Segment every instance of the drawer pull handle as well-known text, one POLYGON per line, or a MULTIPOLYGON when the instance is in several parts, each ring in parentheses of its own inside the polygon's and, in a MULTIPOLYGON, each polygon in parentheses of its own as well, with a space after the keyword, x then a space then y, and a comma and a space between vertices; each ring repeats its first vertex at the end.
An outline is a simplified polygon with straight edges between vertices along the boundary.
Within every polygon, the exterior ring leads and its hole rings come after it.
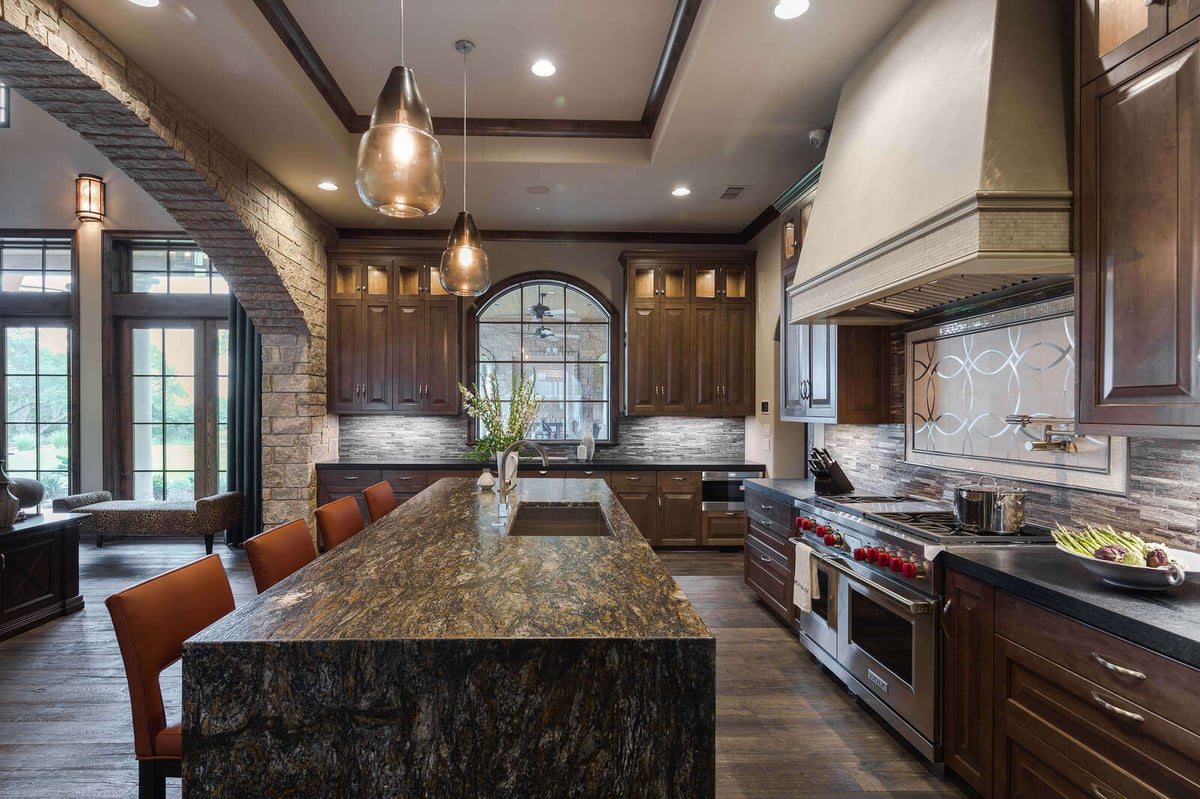
POLYGON ((947 623, 953 606, 953 602, 952 598, 948 598, 945 603, 942 610, 941 624, 943 635, 948 639, 952 637, 947 623))
POLYGON ((724 516, 729 517, 735 517, 739 515, 737 512, 725 512, 724 516))
POLYGON ((1114 705, 1106 701, 1097 693, 1093 692, 1092 697, 1104 710, 1124 720, 1140 723, 1146 721, 1142 715, 1125 710, 1114 705))
POLYGON ((771 557, 767 556, 760 555, 760 561, 767 563, 773 562, 771 557))
POLYGON ((1146 680, 1146 675, 1142 672, 1120 666, 1111 662, 1096 652, 1092 652, 1091 655, 1094 660, 1102 666, 1111 671, 1122 676, 1142 680, 1146 680))
POLYGON ((760 502, 760 506, 762 510, 767 511, 773 510, 773 506, 762 504, 760 502))
POLYGON ((394 478, 398 481, 405 482, 410 481, 414 478, 408 477, 397 477, 399 478, 394 478))
POLYGON ((1105 794, 1097 784, 1093 783, 1091 785, 1092 791, 1092 795, 1098 799, 1108 799, 1107 795, 1105 794))
POLYGON ((677 482, 682 482, 687 478, 675 476, 677 477, 672 477, 672 481, 673 480, 677 482))
POLYGON ((357 481, 361 478, 358 476, 345 476, 342 478, 346 481, 357 481))
POLYGON ((635 477, 631 476, 624 478, 628 481, 633 482, 639 481, 643 478, 639 477, 635 477))

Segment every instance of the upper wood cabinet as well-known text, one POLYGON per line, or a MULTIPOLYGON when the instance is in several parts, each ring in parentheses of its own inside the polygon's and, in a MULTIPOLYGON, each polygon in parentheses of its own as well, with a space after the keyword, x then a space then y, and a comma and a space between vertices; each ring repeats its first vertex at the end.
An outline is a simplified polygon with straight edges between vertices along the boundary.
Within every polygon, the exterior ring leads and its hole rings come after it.
POLYGON ((1198 19, 1171 33, 1084 87, 1080 95, 1078 211, 1080 238, 1077 284, 1077 323, 1079 351, 1078 421, 1086 432, 1200 438, 1200 150, 1200 23, 1198 19))
POLYGON ((891 422, 891 328, 877 326, 841 326, 826 324, 788 325, 791 301, 786 292, 794 271, 790 270, 783 277, 781 348, 781 420, 812 423, 879 424, 891 422))
POLYGON ((717 416, 745 416, 753 413, 754 397, 755 309, 754 253, 741 252, 679 252, 643 251, 621 253, 626 279, 626 345, 625 349, 626 413, 632 415, 717 416))
POLYGON ((459 301, 441 288, 436 272, 439 253, 397 253, 387 257, 331 254, 329 270, 328 379, 328 405, 333 412, 380 413, 458 414, 459 404, 457 385, 460 373, 459 301))

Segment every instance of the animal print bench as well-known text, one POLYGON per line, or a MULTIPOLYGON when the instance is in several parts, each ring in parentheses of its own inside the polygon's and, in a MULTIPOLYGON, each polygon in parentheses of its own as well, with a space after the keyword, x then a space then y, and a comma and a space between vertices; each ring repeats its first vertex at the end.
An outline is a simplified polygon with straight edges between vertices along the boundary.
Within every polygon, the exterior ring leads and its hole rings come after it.
POLYGON ((81 533, 95 535, 97 547, 102 547, 105 536, 204 535, 206 554, 212 554, 215 533, 227 530, 237 530, 241 523, 242 495, 238 492, 227 492, 191 501, 113 500, 109 491, 100 491, 54 499, 52 506, 54 511, 86 513, 91 515, 83 522, 81 533))

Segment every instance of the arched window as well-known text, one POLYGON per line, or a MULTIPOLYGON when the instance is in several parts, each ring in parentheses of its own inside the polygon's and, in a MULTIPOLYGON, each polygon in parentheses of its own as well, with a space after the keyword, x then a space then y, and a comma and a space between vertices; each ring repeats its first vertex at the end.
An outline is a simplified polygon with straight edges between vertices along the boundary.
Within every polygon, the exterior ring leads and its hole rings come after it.
MULTIPOLYGON (((541 441, 564 442, 581 440, 590 425, 597 442, 615 442, 615 340, 614 336, 615 310, 597 290, 567 275, 545 272, 519 276, 499 284, 480 301, 474 316, 474 350, 472 358, 476 379, 482 386, 492 372, 496 373, 503 396, 508 392, 514 372, 536 375, 536 393, 543 401, 528 438, 541 441)), ((472 430, 472 439, 480 431, 472 430)))

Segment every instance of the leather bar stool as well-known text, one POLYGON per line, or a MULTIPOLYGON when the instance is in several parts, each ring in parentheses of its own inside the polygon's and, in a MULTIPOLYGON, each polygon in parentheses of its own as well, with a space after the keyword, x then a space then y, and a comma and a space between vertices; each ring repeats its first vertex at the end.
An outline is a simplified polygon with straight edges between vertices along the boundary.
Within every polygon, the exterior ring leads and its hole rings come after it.
POLYGON ((245 541, 244 546, 255 581, 258 594, 263 592, 315 559, 317 554, 308 526, 304 520, 297 519, 257 535, 245 541))
POLYGON ((315 513, 321 542, 322 550, 326 552, 352 537, 364 528, 363 518, 356 499, 349 496, 331 502, 316 509, 315 513))
POLYGON ((135 744, 135 755, 139 763, 139 796, 143 799, 163 799, 165 795, 165 778, 181 776, 182 735, 180 722, 168 726, 159 681, 161 672, 182 658, 182 642, 235 609, 229 581, 218 555, 210 555, 192 563, 149 579, 107 598, 105 603, 109 611, 122 657, 129 687, 135 744))
POLYGON ((365 499, 371 523, 374 522, 399 506, 389 482, 385 480, 368 487, 362 492, 365 499))

